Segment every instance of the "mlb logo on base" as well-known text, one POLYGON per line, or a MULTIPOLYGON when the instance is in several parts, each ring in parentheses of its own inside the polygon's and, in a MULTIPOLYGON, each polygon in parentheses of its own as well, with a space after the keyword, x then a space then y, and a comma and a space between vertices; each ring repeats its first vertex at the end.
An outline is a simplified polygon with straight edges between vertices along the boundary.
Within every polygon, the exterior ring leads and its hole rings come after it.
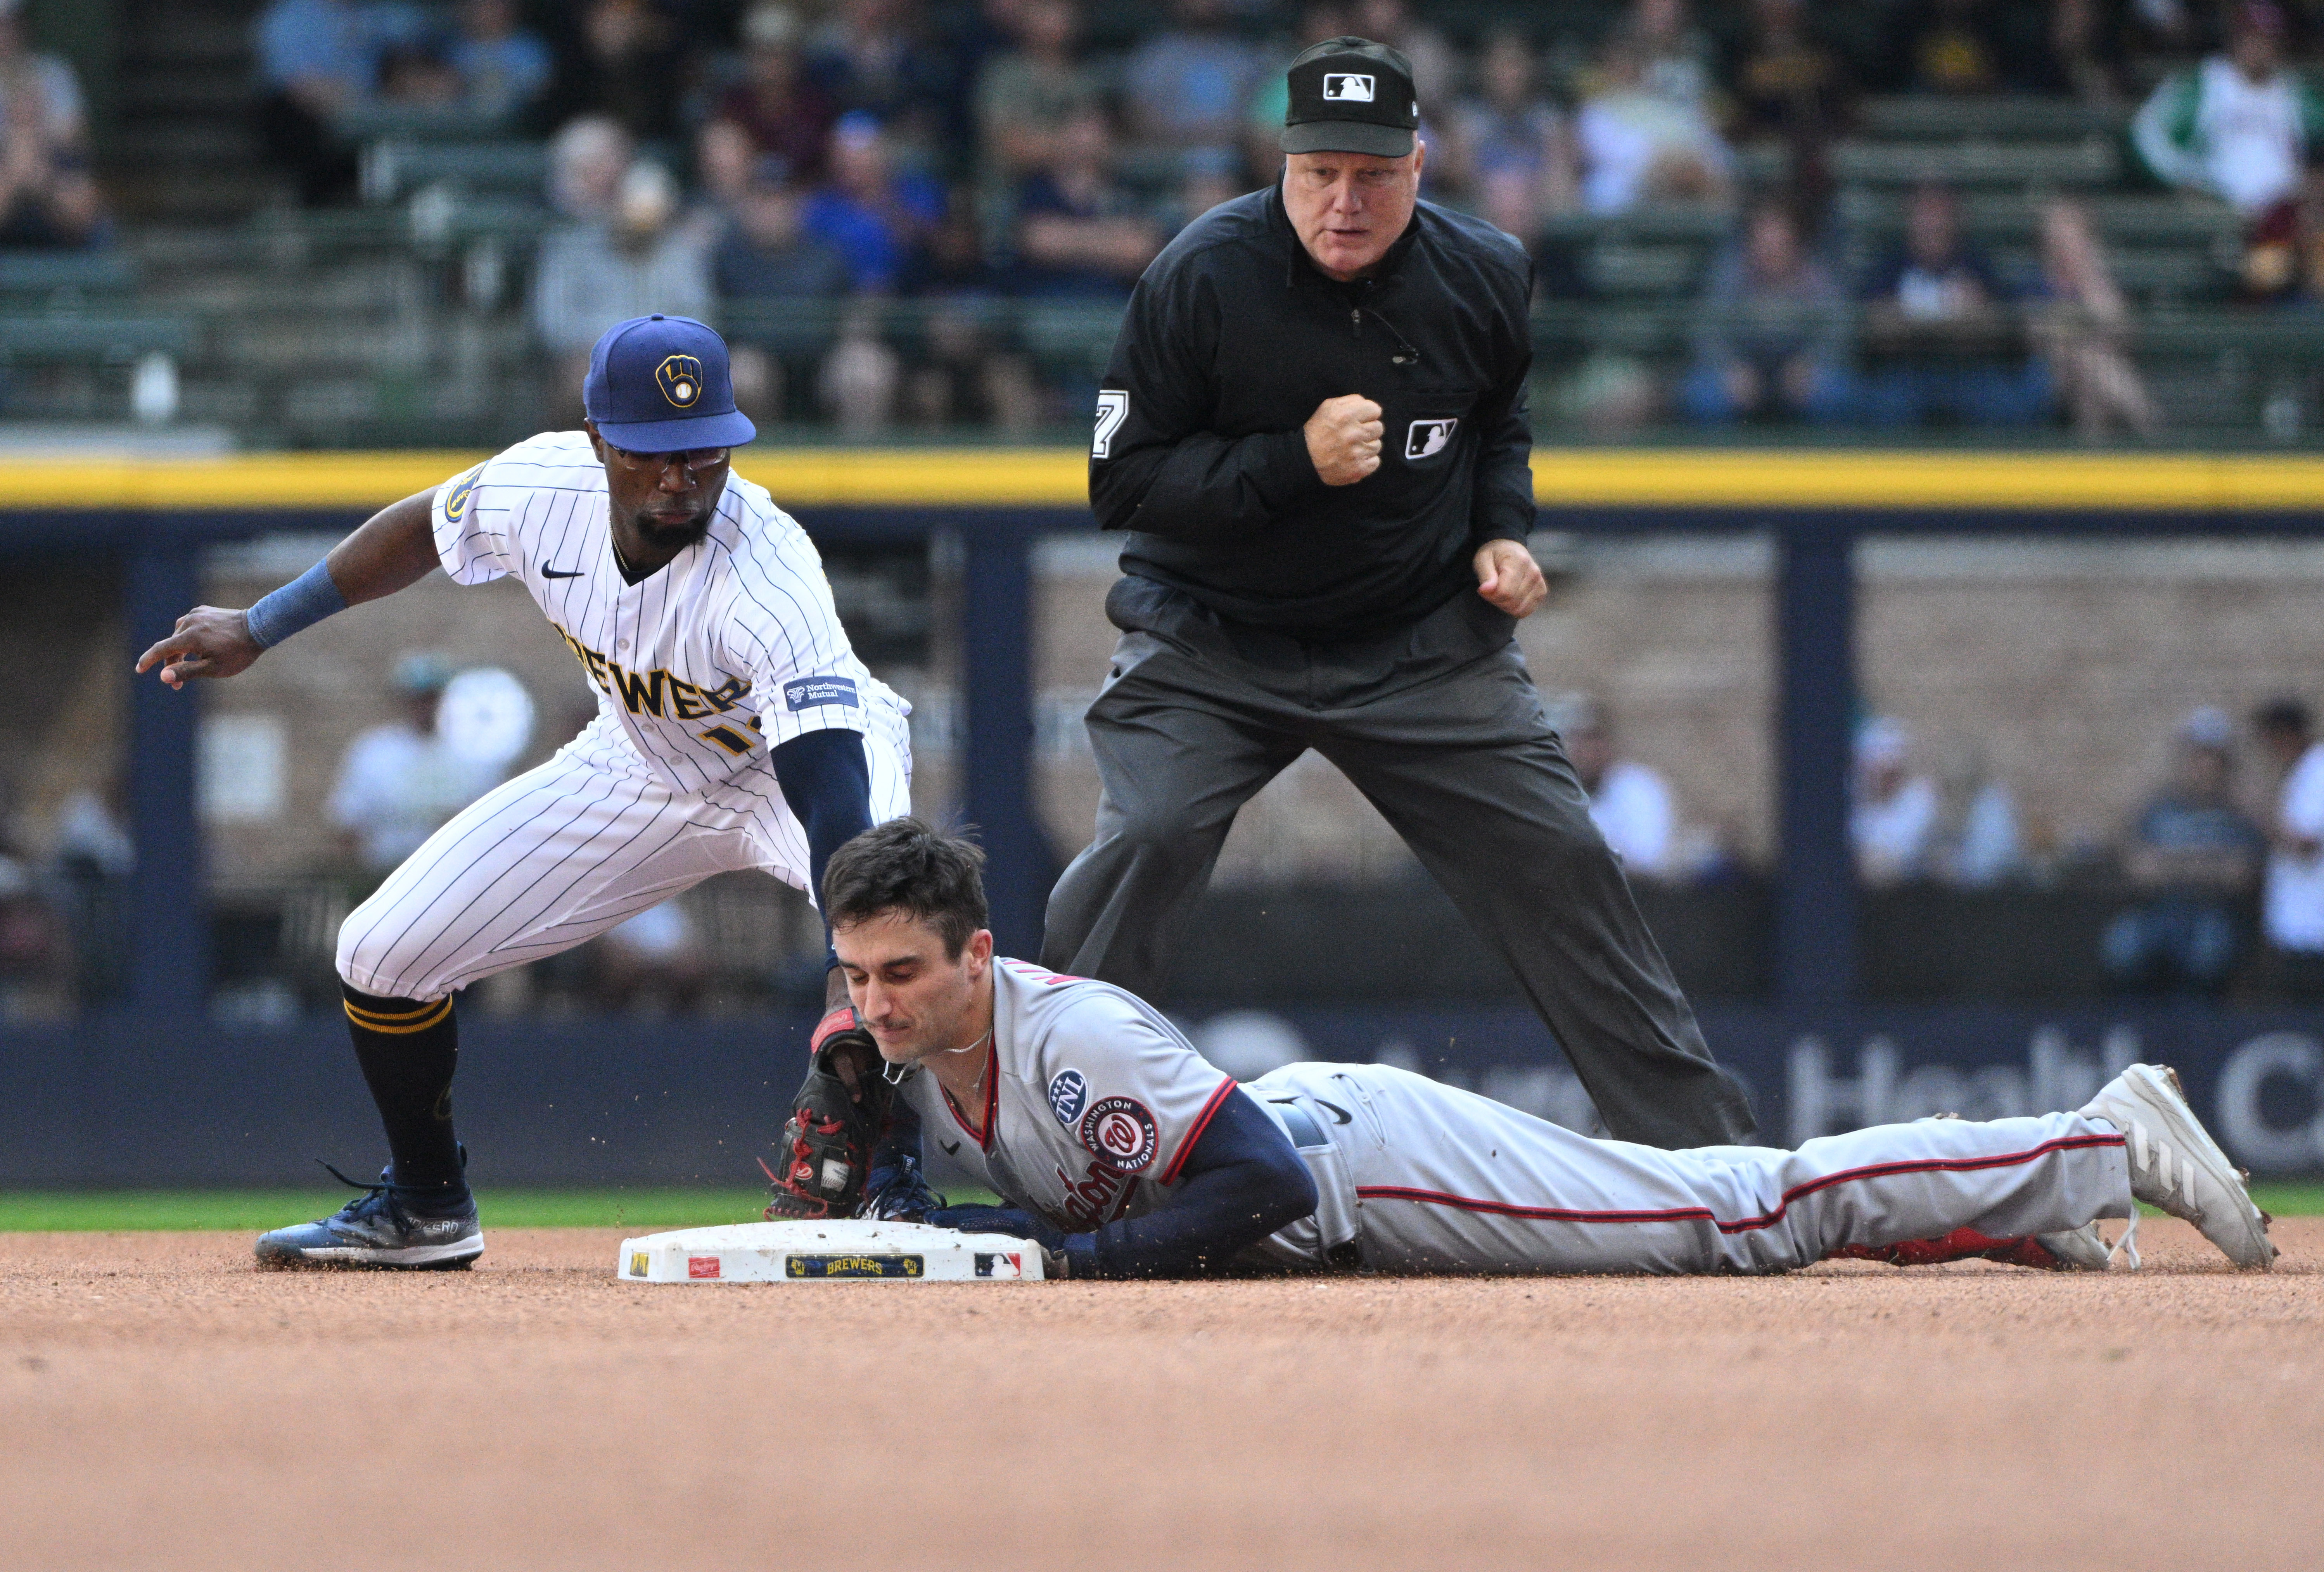
POLYGON ((1351 102, 1372 103, 1375 97, 1375 78, 1372 75, 1351 73, 1326 73, 1323 79, 1323 98, 1328 102, 1351 102))

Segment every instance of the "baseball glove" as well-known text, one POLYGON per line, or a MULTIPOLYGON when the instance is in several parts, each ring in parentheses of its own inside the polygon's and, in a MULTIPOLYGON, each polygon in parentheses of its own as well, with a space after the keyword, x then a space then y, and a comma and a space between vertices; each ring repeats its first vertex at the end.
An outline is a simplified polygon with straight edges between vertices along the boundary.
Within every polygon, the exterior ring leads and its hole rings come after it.
POLYGON ((879 1072, 881 1059, 875 1043, 850 1007, 843 1006, 825 1016, 811 1038, 809 1068, 781 1138, 784 1166, 779 1172, 769 1167, 772 1195, 763 1215, 770 1219, 817 1219, 854 1216, 862 1200, 872 1153, 888 1121, 894 1092, 879 1072))

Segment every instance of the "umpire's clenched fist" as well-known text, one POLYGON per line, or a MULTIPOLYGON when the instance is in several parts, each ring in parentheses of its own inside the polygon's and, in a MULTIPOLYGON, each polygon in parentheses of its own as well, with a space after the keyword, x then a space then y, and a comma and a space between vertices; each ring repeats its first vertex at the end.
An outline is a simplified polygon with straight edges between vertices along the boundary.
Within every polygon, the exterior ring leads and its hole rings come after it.
POLYGON ((1380 406, 1358 393, 1326 400, 1303 427, 1307 449, 1319 476, 1328 486, 1350 485, 1371 474, 1379 466, 1383 431, 1380 406))

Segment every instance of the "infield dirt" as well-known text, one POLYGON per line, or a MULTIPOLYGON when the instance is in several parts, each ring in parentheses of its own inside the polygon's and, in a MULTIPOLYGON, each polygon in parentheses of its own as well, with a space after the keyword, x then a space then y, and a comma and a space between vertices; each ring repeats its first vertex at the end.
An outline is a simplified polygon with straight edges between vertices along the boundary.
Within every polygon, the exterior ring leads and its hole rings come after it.
POLYGON ((242 1235, 0 1235, 0 1567, 2316 1567, 2324 1552, 2324 1218, 2278 1223, 2284 1258, 2273 1274, 2236 1274, 2181 1224, 2145 1222, 2146 1272, 2060 1276, 1979 1264, 1929 1270, 1839 1264, 1774 1279, 1336 1280, 1188 1284, 642 1286, 613 1280, 616 1231, 491 1232, 484 1263, 466 1274, 258 1273, 242 1235))

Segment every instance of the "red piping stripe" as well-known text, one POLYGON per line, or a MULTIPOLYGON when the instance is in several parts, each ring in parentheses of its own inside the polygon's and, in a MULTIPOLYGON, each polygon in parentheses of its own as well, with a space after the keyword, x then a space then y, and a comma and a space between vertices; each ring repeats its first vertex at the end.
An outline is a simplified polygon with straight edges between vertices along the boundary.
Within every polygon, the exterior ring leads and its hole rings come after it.
POLYGON ((989 1044, 986 1070, 987 1098, 983 1118, 984 1132, 980 1140, 981 1148, 990 1151, 997 1128, 999 1076, 997 1071, 997 1043, 989 1044))
POLYGON ((1226 1076, 1205 1105, 1157 1182, 1167 1185, 1174 1181, 1181 1167, 1223 1102, 1237 1088, 1237 1080, 1231 1075, 1226 1076))
POLYGON ((1723 1233, 1733 1234, 1772 1227, 1783 1218, 1792 1202, 1842 1182, 1915 1172, 1969 1172, 2022 1164, 2063 1150, 2124 1145, 2123 1135, 2064 1136, 2024 1152, 1986 1158, 1920 1160, 1867 1166, 1824 1176, 1785 1191, 1776 1209, 1765 1216, 1731 1222, 1719 1221, 1707 1208, 1683 1208, 1663 1210, 1603 1211, 1524 1206, 1406 1187, 1357 1187, 1360 1200, 1390 1200, 1447 1206, 1471 1211, 1535 1220, 1591 1223, 1631 1223, 1702 1220, 1711 1222, 1723 1233))

